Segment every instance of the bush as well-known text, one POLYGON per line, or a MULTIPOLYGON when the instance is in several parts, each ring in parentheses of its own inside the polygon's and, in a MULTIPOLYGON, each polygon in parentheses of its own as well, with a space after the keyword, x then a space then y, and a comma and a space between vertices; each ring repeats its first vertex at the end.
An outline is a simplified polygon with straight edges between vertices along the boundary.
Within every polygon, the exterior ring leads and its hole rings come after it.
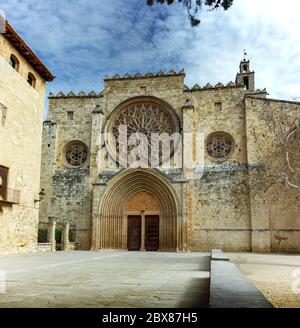
POLYGON ((55 236, 56 244, 61 244, 62 240, 62 228, 58 227, 59 228, 56 228, 55 232, 55 236))
POLYGON ((70 229, 69 234, 69 241, 71 242, 75 242, 76 240, 76 230, 74 229, 70 229))
POLYGON ((48 233, 47 229, 40 229, 42 228, 38 229, 38 243, 46 243, 48 242, 47 237, 48 233))

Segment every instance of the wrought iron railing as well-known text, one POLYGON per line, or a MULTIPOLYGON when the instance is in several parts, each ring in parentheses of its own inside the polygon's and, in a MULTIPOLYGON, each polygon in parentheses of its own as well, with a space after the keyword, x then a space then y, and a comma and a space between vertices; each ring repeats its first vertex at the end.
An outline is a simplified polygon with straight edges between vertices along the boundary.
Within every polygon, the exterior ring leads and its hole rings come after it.
POLYGON ((0 187, 0 202, 8 203, 13 204, 19 204, 20 202, 20 191, 13 189, 9 188, 5 188, 5 189, 0 187))

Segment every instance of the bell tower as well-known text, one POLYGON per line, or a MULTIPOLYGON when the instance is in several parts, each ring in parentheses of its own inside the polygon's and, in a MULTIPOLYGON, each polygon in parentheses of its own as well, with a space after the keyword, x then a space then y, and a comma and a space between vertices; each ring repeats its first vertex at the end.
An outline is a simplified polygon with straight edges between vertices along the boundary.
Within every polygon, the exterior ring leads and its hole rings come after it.
POLYGON ((245 58, 241 61, 240 66, 240 72, 237 74, 236 79, 236 84, 243 84, 245 89, 245 92, 248 93, 255 92, 255 73, 254 71, 250 71, 250 61, 245 58))

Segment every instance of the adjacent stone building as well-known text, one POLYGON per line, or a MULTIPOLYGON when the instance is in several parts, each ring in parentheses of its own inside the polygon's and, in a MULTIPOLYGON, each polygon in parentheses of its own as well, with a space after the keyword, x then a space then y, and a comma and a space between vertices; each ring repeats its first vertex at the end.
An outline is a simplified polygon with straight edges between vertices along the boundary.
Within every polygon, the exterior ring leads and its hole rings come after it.
MULTIPOLYGON (((196 85, 191 89, 184 85, 185 71, 142 75, 106 76, 104 90, 99 94, 94 92, 88 93, 50 94, 48 118, 44 125, 43 133, 41 186, 47 194, 40 207, 40 226, 47 225, 49 221, 61 224, 67 221, 76 228, 76 241, 78 249, 88 250, 207 251, 213 248, 221 248, 226 251, 300 251, 299 191, 282 189, 283 193, 279 201, 271 198, 264 187, 265 168, 260 156, 260 145, 254 137, 258 133, 270 140, 271 134, 260 118, 261 111, 274 109, 299 115, 300 103, 268 99, 266 90, 255 90, 255 73, 250 70, 250 61, 242 60, 235 82, 226 84, 208 85, 201 87, 196 85), (174 159, 176 147, 182 149, 179 167, 173 163, 149 168, 143 166, 127 167, 127 160, 119 139, 121 124, 128 127, 128 137, 133 133, 143 133, 150 142, 150 133, 180 134, 183 138, 179 143, 173 142, 171 149, 174 159), (294 205, 287 210, 284 204, 292 199, 294 205), (203 161, 196 162, 197 152, 204 155, 203 161), (194 165, 188 166, 190 155, 194 160, 194 165), (114 136, 118 147, 114 147, 114 136)), ((269 147, 264 144, 264 156, 268 157, 269 147)), ((132 145, 125 149, 132 150, 132 145)))
POLYGON ((40 185, 40 169, 42 129, 46 81, 52 81, 54 77, 7 21, 4 33, 0 33, 0 254, 35 250, 37 246, 38 216, 40 185))

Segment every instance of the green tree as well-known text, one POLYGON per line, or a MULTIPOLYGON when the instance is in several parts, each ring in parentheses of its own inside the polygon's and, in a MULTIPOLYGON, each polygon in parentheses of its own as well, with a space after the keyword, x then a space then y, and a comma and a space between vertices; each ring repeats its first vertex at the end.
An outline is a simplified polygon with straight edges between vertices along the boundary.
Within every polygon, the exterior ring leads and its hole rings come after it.
POLYGON ((147 5, 151 6, 155 4, 162 4, 167 3, 165 4, 171 5, 175 3, 176 2, 180 3, 186 8, 190 22, 192 27, 199 25, 201 21, 196 17, 198 12, 204 7, 209 7, 207 8, 211 11, 220 8, 220 7, 224 9, 224 10, 228 10, 232 5, 234 0, 147 0, 147 5))

